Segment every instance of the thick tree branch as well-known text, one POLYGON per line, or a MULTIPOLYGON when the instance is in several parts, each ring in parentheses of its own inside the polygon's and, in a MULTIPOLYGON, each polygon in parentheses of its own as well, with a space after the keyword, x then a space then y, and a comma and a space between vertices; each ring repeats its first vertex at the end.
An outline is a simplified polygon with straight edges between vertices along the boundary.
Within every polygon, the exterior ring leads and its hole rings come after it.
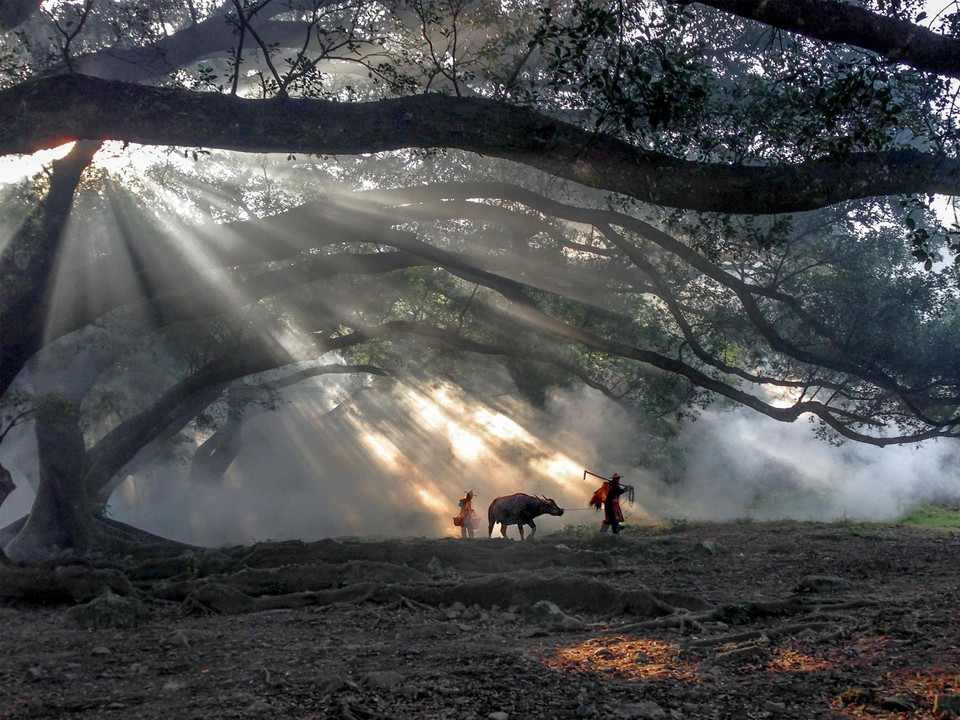
MULTIPOLYGON (((826 333, 813 318, 809 318, 794 298, 774 290, 747 283, 731 275, 661 231, 630 216, 611 211, 575 207, 553 201, 521 188, 500 183, 427 186, 405 190, 379 191, 322 203, 315 209, 353 229, 352 241, 387 244, 414 254, 434 264, 446 267, 470 282, 477 281, 476 273, 483 273, 485 284, 524 306, 530 300, 526 294, 508 286, 511 282, 490 271, 491 267, 479 259, 455 256, 427 245, 410 233, 387 229, 390 223, 443 217, 446 208, 451 218, 467 216, 480 220, 497 219, 505 222, 511 218, 503 209, 474 203, 436 202, 438 198, 496 198, 519 202, 549 215, 592 224, 609 234, 611 223, 639 233, 733 291, 740 300, 757 330, 779 351, 804 362, 849 373, 894 393, 911 406, 915 415, 932 425, 951 425, 927 418, 911 400, 908 389, 901 387, 889 376, 871 365, 841 355, 834 357, 811 353, 786 340, 767 320, 754 300, 755 295, 786 303, 806 322, 812 322, 816 331, 826 333), (431 203, 421 210, 408 203, 425 200, 431 203), (496 211, 489 217, 484 214, 483 208, 496 211)), ((753 376, 721 363, 700 348, 688 326, 685 336, 696 345, 700 359, 717 368, 752 381, 795 387, 805 387, 811 382, 753 376)), ((639 267, 653 276, 655 272, 638 250, 617 235, 607 235, 639 267)), ((287 271, 277 271, 263 277, 276 276, 274 291, 285 287, 287 271)), ((869 419, 832 407, 831 413, 869 423, 869 419)), ((270 218, 255 221, 258 227, 269 234, 270 218)), ((375 271, 358 258, 359 271, 375 271)), ((839 389, 838 384, 824 380, 819 386, 839 389)), ((399 258, 384 257, 384 262, 392 263, 405 255, 398 252, 399 258)), ((283 225, 289 220, 285 214, 278 217, 283 225)), ((256 279, 259 294, 263 280, 256 279)), ((328 261, 318 257, 317 261, 326 265, 328 261)), ((670 294, 661 288, 661 296, 670 294)))
POLYGON ((518 359, 550 364, 578 379, 586 385, 601 392, 604 396, 621 406, 629 413, 635 412, 635 408, 630 406, 610 389, 573 364, 564 360, 558 354, 539 350, 528 350, 515 345, 505 345, 501 343, 485 343, 466 338, 458 333, 439 327, 404 321, 394 321, 388 326, 391 333, 406 333, 439 340, 450 346, 476 354, 489 355, 498 355, 518 359))
MULTIPOLYGON (((248 410, 254 402, 268 393, 297 384, 309 378, 330 374, 353 374, 366 373, 384 376, 390 374, 380 368, 370 365, 328 364, 310 367, 293 372, 279 379, 254 385, 242 384, 226 392, 227 416, 217 429, 197 447, 191 459, 190 472, 192 480, 218 481, 233 462, 240 451, 242 426, 252 413, 248 410)), ((166 432, 178 432, 184 423, 177 424, 175 420, 166 432)), ((258 406, 255 412, 265 411, 266 407, 258 406)))
POLYGON ((379 274, 424 264, 424 260, 404 252, 386 252, 384 253, 358 254, 347 253, 315 256, 288 267, 263 273, 238 284, 228 293, 221 292, 216 288, 189 288, 159 298, 151 304, 155 313, 165 323, 197 320, 218 315, 229 315, 252 303, 304 284, 336 276, 361 274, 366 275, 379 274))
MULTIPOLYGON (((793 422, 802 415, 808 413, 817 416, 843 437, 865 443, 880 446, 917 442, 935 437, 958 437, 955 433, 934 429, 906 436, 881 437, 868 435, 853 430, 849 423, 877 425, 872 419, 810 400, 798 402, 789 407, 780 408, 716 380, 681 362, 650 351, 643 350, 618 342, 605 339, 592 333, 568 326, 548 316, 538 318, 528 317, 528 323, 532 329, 546 334, 580 343, 590 348, 616 356, 632 359, 687 378, 696 385, 734 400, 774 419, 785 422, 793 422)), ((442 339, 443 334, 414 329, 409 323, 398 321, 385 324, 382 329, 397 332, 413 332, 424 335, 430 334, 442 339)), ((462 342, 458 341, 456 345, 467 349, 468 341, 462 342)))
MULTIPOLYGON (((111 47, 74 58, 73 65, 76 72, 106 79, 147 82, 170 75, 199 61, 232 53, 237 45, 236 27, 228 21, 232 3, 228 0, 199 22, 195 22, 171 34, 160 37, 149 45, 111 47)), ((310 11, 337 4, 337 0, 326 0, 318 5, 312 0, 293 0, 285 3, 266 3, 257 10, 258 32, 266 45, 284 48, 299 46, 302 40, 303 22, 270 19, 278 14, 294 11, 310 11)), ((315 42, 310 49, 318 49, 315 42)))
POLYGON ((181 230, 192 235, 195 253, 185 257, 180 246, 183 235, 171 236, 144 224, 125 232, 123 248, 90 264, 70 269, 77 277, 108 277, 112 280, 92 293, 83 284, 67 290, 73 294, 62 300, 71 310, 47 319, 46 327, 37 329, 46 344, 84 326, 123 305, 155 301, 154 314, 159 319, 199 319, 237 306, 242 298, 253 301, 298 284, 338 274, 383 272, 407 266, 408 257, 397 254, 392 257, 310 255, 291 267, 253 277, 227 294, 203 275, 203 271, 294 258, 335 243, 377 243, 384 226, 384 218, 363 218, 331 203, 320 201, 261 219, 231 223, 196 226, 181 230), (130 271, 131 256, 141 261, 136 273, 130 271))
POLYGON ((367 103, 340 103, 306 99, 252 100, 217 94, 148 87, 81 76, 68 76, 29 81, 0 92, 0 154, 33 152, 78 138, 117 139, 147 144, 203 146, 249 152, 300 152, 334 154, 356 154, 411 148, 455 148, 519 162, 561 178, 627 195, 642 201, 694 210, 739 213, 777 213, 819 208, 846 200, 882 195, 918 193, 960 194, 960 161, 910 150, 855 154, 840 160, 827 158, 774 166, 732 165, 691 162, 636 148, 615 138, 598 134, 535 112, 490 99, 460 98, 431 94, 367 103))
POLYGON ((512 303, 514 317, 532 330, 576 343, 595 350, 646 364, 667 372, 684 377, 697 386, 728 398, 777 420, 791 423, 804 413, 816 415, 844 437, 879 446, 919 441, 939 436, 956 437, 957 433, 942 426, 908 436, 884 437, 867 435, 853 430, 850 423, 878 426, 878 420, 864 415, 857 415, 847 410, 835 408, 815 400, 801 400, 786 408, 774 406, 757 397, 716 379, 685 363, 650 350, 642 349, 620 341, 605 338, 582 328, 574 327, 544 312, 532 298, 523 284, 477 268, 460 255, 438 249, 404 235, 385 239, 385 243, 421 256, 432 261, 469 283, 477 283, 494 290, 512 303))
MULTIPOLYGON (((775 350, 800 361, 845 373, 861 378, 895 394, 923 421, 931 425, 954 426, 959 423, 956 419, 928 417, 924 408, 933 408, 938 400, 925 398, 926 391, 908 387, 897 381, 870 357, 861 357, 841 342, 821 320, 809 314, 797 298, 775 289, 744 282, 663 231, 639 219, 615 211, 576 207, 546 198, 526 189, 504 183, 467 183, 463 184, 438 184, 405 190, 372 192, 371 197, 382 202, 397 202, 436 201, 437 197, 464 198, 471 197, 514 201, 551 216, 587 223, 601 229, 609 225, 615 225, 634 232, 680 259, 691 267, 730 290, 737 296, 754 327, 775 350), (827 342, 835 352, 828 356, 820 352, 812 352, 783 337, 766 317, 757 302, 758 297, 785 304, 797 318, 827 342)), ((644 263, 643 255, 628 242, 616 244, 638 266, 644 263)), ((947 403, 956 403, 956 397, 949 397, 947 403)), ((945 389, 950 385, 945 381, 941 386, 945 389)))
MULTIPOLYGON (((936 429, 908 436, 886 438, 866 435, 853 430, 849 423, 874 424, 871 419, 812 400, 801 401, 788 408, 778 408, 706 375, 686 364, 659 354, 603 338, 580 328, 574 328, 546 314, 530 299, 522 285, 476 268, 459 256, 432 248, 403 233, 395 233, 392 239, 463 278, 495 290, 516 305, 519 311, 515 316, 535 331, 557 339, 572 341, 612 355, 632 359, 687 378, 696 385, 730 398, 778 420, 791 422, 804 413, 814 413, 844 437, 880 446, 924 439, 949 434, 936 429)), ((91 493, 104 486, 136 453, 145 441, 158 436, 173 423, 184 423, 195 414, 196 405, 189 405, 189 398, 200 394, 209 399, 211 390, 244 376, 282 366, 299 360, 280 348, 263 346, 225 357, 173 387, 148 410, 118 426, 91 451, 91 469, 86 478, 91 493), (188 405, 189 413, 182 411, 188 405)), ((410 333, 442 340, 462 349, 486 354, 497 353, 555 364, 611 397, 611 391, 553 353, 504 348, 469 340, 443 329, 395 320, 374 328, 355 328, 353 332, 322 341, 317 352, 351 347, 375 338, 401 333, 410 333)))
POLYGON ((646 274, 658 297, 664 302, 677 325, 687 345, 702 362, 723 372, 753 383, 774 385, 781 387, 802 388, 812 386, 837 388, 838 386, 825 380, 792 380, 749 373, 742 368, 729 365, 710 354, 700 343, 693 329, 686 318, 680 303, 666 282, 661 279, 661 275, 643 253, 608 225, 600 225, 599 229, 615 247, 620 248, 640 270, 646 274))
MULTIPOLYGON (((960 78, 960 39, 941 35, 908 21, 880 15, 857 5, 829 0, 695 0, 701 4, 811 38, 829 42, 857 46, 919 70, 960 78)), ((689 0, 678 0, 678 4, 694 4, 689 0)))
MULTIPOLYGON (((185 378, 170 388, 147 409, 121 423, 100 440, 88 453, 90 468, 85 477, 85 483, 90 496, 95 496, 142 448, 165 432, 173 424, 179 423, 178 429, 191 419, 217 396, 226 384, 240 378, 309 359, 309 356, 297 357, 278 345, 262 341, 245 346, 242 353, 228 353, 213 361, 199 371, 185 378), (190 402, 198 397, 200 402, 190 402)), ((360 344, 387 331, 377 328, 322 340, 311 353, 313 357, 360 344)))
MULTIPOLYGON (((434 248, 406 235, 385 235, 383 242, 419 255, 434 262, 468 282, 481 284, 499 293, 514 304, 519 319, 537 331, 549 333, 600 351, 639 361, 687 378, 696 385, 732 399, 779 420, 790 421, 806 412, 817 415, 845 437, 877 445, 911 442, 938 436, 955 437, 957 433, 952 428, 958 423, 927 418, 909 397, 909 392, 884 373, 844 357, 825 358, 799 347, 782 337, 761 312, 753 295, 774 295, 777 300, 796 301, 791 297, 737 280, 700 257, 701 263, 708 263, 707 271, 720 275, 720 281, 732 289, 740 300, 751 321, 774 349, 802 361, 832 367, 872 383, 894 394, 910 406, 915 415, 933 429, 908 436, 886 437, 869 436, 852 430, 850 424, 880 425, 874 418, 812 400, 801 400, 788 408, 777 408, 749 394, 729 386, 680 361, 656 353, 604 338, 580 328, 574 328, 544 313, 532 299, 522 284, 482 270, 462 256, 434 248)), ((558 217, 577 216, 581 221, 588 216, 599 226, 612 216, 619 225, 628 226, 638 222, 645 235, 652 232, 661 246, 684 255, 690 252, 688 248, 673 248, 680 243, 651 226, 618 213, 565 206, 519 188, 507 186, 494 191, 495 184, 484 184, 486 195, 522 197, 532 206, 549 204, 558 217)), ((414 194, 437 190, 433 188, 415 190, 414 194)), ((373 193, 375 197, 393 193, 373 193)))

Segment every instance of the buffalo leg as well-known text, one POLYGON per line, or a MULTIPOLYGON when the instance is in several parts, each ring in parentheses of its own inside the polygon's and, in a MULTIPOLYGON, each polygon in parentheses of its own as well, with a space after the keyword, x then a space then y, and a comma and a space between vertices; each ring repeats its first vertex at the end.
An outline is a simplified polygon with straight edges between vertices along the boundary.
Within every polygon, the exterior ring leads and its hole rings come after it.
POLYGON ((521 541, 525 540, 524 539, 524 528, 522 523, 521 522, 518 526, 521 541))
POLYGON ((535 524, 532 520, 528 523, 531 528, 531 533, 530 531, 529 539, 533 539, 537 529, 535 524))
POLYGON ((506 523, 501 523, 501 534, 503 538, 507 538, 507 527, 506 523))

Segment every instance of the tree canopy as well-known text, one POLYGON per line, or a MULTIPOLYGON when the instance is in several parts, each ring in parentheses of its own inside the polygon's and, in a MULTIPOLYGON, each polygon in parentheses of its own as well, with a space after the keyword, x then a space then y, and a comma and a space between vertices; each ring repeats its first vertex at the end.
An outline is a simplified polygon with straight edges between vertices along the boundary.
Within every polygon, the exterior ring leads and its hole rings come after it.
POLYGON ((815 416, 825 436, 881 445, 960 435, 960 228, 948 219, 960 190, 958 87, 960 72, 960 14, 953 5, 928 18, 916 2, 875 0, 858 7, 829 0, 684 2, 411 0, 270 0, 4 3, 0 92, 0 154, 28 153, 77 142, 46 174, 12 188, 22 222, 0 246, 0 383, 10 423, 29 407, 16 382, 38 353, 74 338, 99 338, 113 349, 98 372, 133 373, 132 354, 163 345, 168 373, 145 407, 118 410, 83 442, 47 404, 35 404, 39 427, 84 446, 83 491, 100 493, 143 446, 237 400, 236 384, 266 372, 332 372, 324 354, 342 352, 344 373, 448 372, 465 358, 499 356, 534 402, 549 384, 579 382, 599 390, 651 426, 720 397, 785 422, 815 416), (149 160, 122 178, 99 163, 105 142, 119 155, 155 146, 149 160))

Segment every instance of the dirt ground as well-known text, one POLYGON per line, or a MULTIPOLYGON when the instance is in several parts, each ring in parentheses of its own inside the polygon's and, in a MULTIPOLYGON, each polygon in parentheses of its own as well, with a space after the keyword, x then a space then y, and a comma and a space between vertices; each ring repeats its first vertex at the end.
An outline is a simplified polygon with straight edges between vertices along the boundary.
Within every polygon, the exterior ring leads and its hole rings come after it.
POLYGON ((532 542, 438 539, 263 544, 119 563, 124 575, 109 594, 50 605, 8 599, 0 610, 0 712, 4 718, 344 718, 448 718, 506 720, 541 718, 924 718, 960 716, 960 533, 935 529, 847 524, 771 523, 680 525, 669 528, 632 530, 616 539, 583 531, 545 536, 532 542))

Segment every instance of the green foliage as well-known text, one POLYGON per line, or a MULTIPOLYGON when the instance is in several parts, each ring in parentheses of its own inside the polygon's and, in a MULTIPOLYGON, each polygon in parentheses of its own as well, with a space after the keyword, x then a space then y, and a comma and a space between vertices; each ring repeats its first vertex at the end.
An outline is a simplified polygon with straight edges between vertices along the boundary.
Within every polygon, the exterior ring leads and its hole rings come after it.
POLYGON ((870 538, 888 540, 895 539, 892 530, 897 526, 907 525, 921 527, 947 529, 960 528, 960 509, 954 504, 943 504, 929 503, 915 507, 897 520, 886 522, 854 521, 847 518, 832 523, 838 527, 842 527, 853 535, 870 538))
POLYGON ((686 449, 677 436, 677 425, 665 422, 655 423, 648 421, 637 444, 636 453, 633 458, 633 465, 647 469, 667 484, 677 483, 684 478, 686 471, 686 449))
POLYGON ((953 264, 960 264, 960 225, 955 221, 951 228, 945 228, 931 211, 934 197, 923 198, 914 196, 900 200, 900 205, 906 213, 904 223, 907 229, 907 236, 914 248, 912 254, 923 266, 926 271, 931 271, 935 261, 940 259, 940 247, 944 246, 954 254, 953 264))
POLYGON ((898 521, 903 524, 945 528, 960 528, 960 508, 929 504, 918 507, 898 521))
POLYGON ((657 130, 676 130, 693 126, 700 119, 708 93, 709 75, 700 44, 671 43, 665 38, 678 31, 677 14, 671 9, 641 8, 636 4, 600 4, 576 0, 562 17, 555 15, 551 5, 542 9, 540 25, 532 40, 546 55, 550 76, 546 88, 558 94, 576 95, 580 106, 593 112, 595 125, 606 130, 614 129, 641 141, 657 130))
POLYGON ((750 621, 751 614, 748 606, 742 603, 731 603, 720 606, 717 610, 717 619, 723 622, 734 625, 743 624, 750 621))
POLYGON ((542 363, 525 362, 513 359, 507 359, 505 364, 521 395, 535 408, 544 409, 548 393, 551 389, 570 385, 570 377, 556 368, 542 363))

